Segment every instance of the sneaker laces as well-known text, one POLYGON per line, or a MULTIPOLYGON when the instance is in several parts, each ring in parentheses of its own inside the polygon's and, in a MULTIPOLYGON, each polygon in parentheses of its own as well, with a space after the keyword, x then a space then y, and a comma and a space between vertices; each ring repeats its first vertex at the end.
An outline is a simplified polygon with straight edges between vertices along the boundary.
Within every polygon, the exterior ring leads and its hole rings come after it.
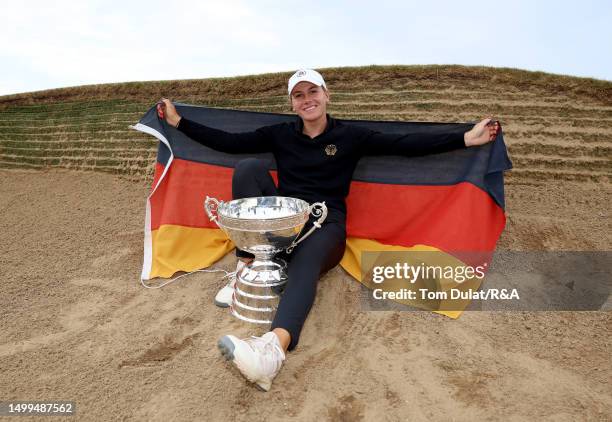
POLYGON ((227 283, 227 287, 234 287, 238 273, 247 265, 244 261, 238 260, 235 271, 229 272, 224 276, 223 275, 222 279, 228 278, 229 280, 227 283))
POLYGON ((251 336, 251 337, 248 341, 252 348, 257 351, 264 355, 271 355, 275 357, 274 361, 284 361, 285 357, 285 353, 280 346, 278 338, 273 332, 271 335, 259 337, 255 336, 251 336))
POLYGON ((238 271, 239 270, 235 270, 237 271, 229 272, 221 278, 223 279, 221 280, 228 278, 229 280, 226 285, 228 287, 233 287, 234 282, 235 283, 238 271))
POLYGON ((209 269, 200 269, 185 273, 175 277, 160 284, 154 285, 149 284, 145 279, 141 278, 140 282, 142 286, 148 289, 158 289, 163 287, 176 281, 181 278, 200 272, 212 273, 213 272, 223 272, 226 274, 221 278, 223 279, 231 274, 233 274, 225 270, 213 267, 209 269))

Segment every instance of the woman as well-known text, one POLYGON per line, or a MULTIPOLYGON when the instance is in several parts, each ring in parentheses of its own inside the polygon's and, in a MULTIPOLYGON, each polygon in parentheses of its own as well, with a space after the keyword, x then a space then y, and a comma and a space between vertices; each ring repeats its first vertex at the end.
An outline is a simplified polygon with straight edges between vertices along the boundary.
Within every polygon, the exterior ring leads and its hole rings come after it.
MULTIPOLYGON (((278 172, 278 189, 275 185, 264 162, 252 158, 238 162, 233 176, 232 187, 233 198, 278 195, 300 198, 310 203, 326 201, 328 216, 322 226, 296 247, 288 259, 288 280, 270 330, 264 336, 241 340, 229 334, 221 338, 218 345, 223 355, 234 364, 245 377, 261 389, 268 391, 286 356, 285 352, 296 347, 302 327, 314 301, 318 279, 324 273, 338 264, 344 253, 346 234, 346 199, 354 170, 360 157, 367 155, 398 155, 413 156, 437 153, 483 144, 495 139, 498 129, 497 123, 489 125, 490 119, 484 119, 467 132, 453 132, 431 135, 398 135, 384 134, 337 121, 326 113, 330 95, 322 76, 313 69, 301 69, 288 80, 288 92, 292 109, 298 116, 295 122, 262 127, 253 132, 233 134, 207 127, 181 117, 168 99, 163 99, 158 106, 159 116, 194 140, 213 149, 229 153, 249 153, 272 152, 276 160, 278 172)), ((227 306, 234 288, 231 283, 219 292, 215 302, 220 306, 227 306)), ((248 260, 252 255, 236 251, 241 260, 248 260)))

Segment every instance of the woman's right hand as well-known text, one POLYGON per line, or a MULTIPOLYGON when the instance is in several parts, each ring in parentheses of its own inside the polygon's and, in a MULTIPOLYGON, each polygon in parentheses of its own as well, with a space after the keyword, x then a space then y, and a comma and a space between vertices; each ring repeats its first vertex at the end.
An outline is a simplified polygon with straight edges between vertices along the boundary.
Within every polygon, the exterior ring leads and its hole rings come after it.
POLYGON ((177 112, 175 107, 170 100, 166 99, 167 98, 162 98, 157 104, 157 111, 158 115, 161 119, 165 119, 168 124, 174 127, 177 127, 181 119, 181 116, 177 112))

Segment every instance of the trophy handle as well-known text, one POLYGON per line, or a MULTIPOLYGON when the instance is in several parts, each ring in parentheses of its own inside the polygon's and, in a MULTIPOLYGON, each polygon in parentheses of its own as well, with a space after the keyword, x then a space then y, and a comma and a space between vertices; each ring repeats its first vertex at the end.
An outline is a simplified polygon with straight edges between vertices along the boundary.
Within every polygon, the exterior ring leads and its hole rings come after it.
POLYGON ((291 253, 295 246, 308 237, 312 232, 318 228, 321 228, 321 225, 327 216, 328 212, 325 202, 318 202, 309 206, 309 214, 311 214, 315 217, 319 217, 313 224, 309 231, 304 234, 303 236, 298 239, 295 239, 286 249, 286 253, 291 253))
POLYGON ((207 196, 204 202, 204 207, 207 214, 210 220, 214 222, 218 227, 222 229, 218 221, 218 208, 221 202, 216 199, 207 196))

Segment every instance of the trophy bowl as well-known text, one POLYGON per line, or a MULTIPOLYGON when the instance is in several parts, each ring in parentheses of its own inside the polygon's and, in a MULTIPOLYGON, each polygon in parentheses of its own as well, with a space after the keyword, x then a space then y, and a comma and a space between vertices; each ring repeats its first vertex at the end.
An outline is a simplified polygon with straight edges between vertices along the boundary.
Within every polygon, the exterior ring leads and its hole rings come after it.
POLYGON ((282 291, 287 281, 286 261, 273 257, 283 250, 290 254, 296 245, 309 236, 315 229, 320 228, 327 215, 327 209, 324 203, 315 203, 311 205, 301 199, 278 196, 264 196, 238 199, 226 202, 207 197, 204 204, 207 215, 223 230, 239 249, 254 254, 255 258, 236 275, 236 283, 231 308, 232 315, 244 321, 256 324, 270 324, 275 314, 282 291), (317 218, 308 232, 299 237, 311 214, 317 218))

